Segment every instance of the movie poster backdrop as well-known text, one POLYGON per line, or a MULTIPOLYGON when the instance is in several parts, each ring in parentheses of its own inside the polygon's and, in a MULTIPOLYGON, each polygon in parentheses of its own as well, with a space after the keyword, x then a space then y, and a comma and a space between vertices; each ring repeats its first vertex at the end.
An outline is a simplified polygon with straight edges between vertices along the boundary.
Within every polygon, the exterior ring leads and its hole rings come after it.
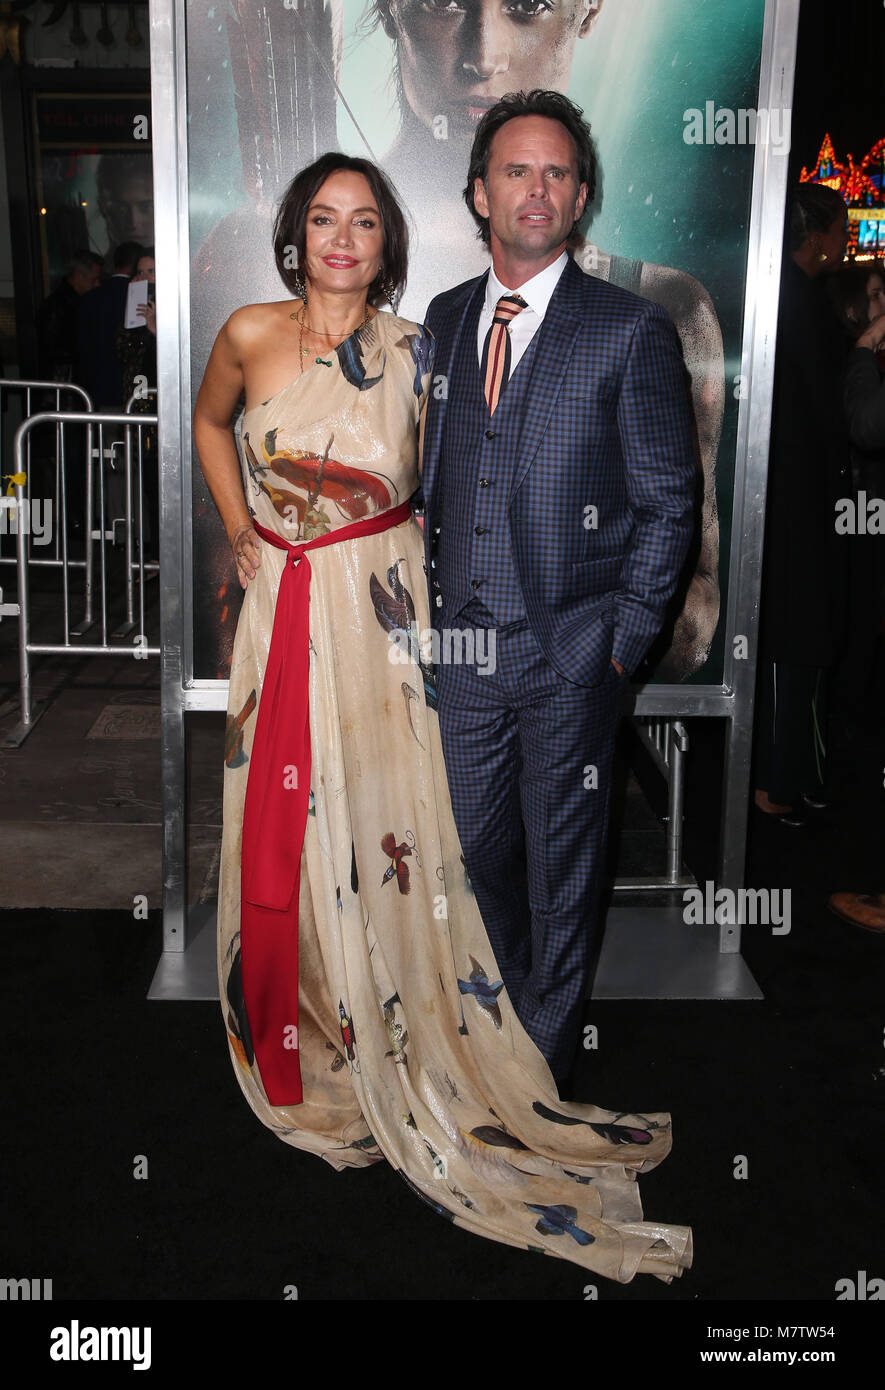
MULTIPOLYGON (((489 262, 462 197, 472 135, 483 110, 506 91, 542 86, 563 91, 582 107, 595 135, 600 174, 596 198, 585 213, 575 259, 587 271, 664 304, 677 326, 691 378, 701 473, 696 534, 669 626, 641 674, 658 682, 720 684, 734 477, 741 346, 764 0, 733 0, 722 6, 699 0, 347 0, 191 1, 187 8, 192 390, 195 397, 214 338, 228 315, 242 304, 289 297, 276 272, 271 243, 273 208, 295 171, 330 148, 369 157, 388 172, 406 208, 412 230, 409 281, 398 312, 420 321, 433 295, 483 271, 489 262)), ((195 458, 193 473, 194 678, 226 680, 241 595, 226 538, 195 458)), ((775 153, 788 154, 789 116, 772 112, 769 139, 775 153)))

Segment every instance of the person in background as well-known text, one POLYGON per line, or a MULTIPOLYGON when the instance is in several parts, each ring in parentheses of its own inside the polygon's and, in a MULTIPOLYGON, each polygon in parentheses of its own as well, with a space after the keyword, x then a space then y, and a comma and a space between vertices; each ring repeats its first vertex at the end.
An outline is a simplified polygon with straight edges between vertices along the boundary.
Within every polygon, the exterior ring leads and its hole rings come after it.
MULTIPOLYGON (((861 333, 849 358, 845 374, 844 401, 852 445, 859 450, 885 452, 885 380, 876 359, 885 344, 885 312, 880 312, 861 333)), ((871 893, 840 891, 830 896, 828 903, 830 910, 845 921, 869 931, 885 933, 885 892, 871 893)), ((880 310, 885 308, 878 296, 868 302, 871 308, 880 310)), ((867 538, 877 542, 879 552, 885 545, 882 535, 867 538)), ((882 574, 882 562, 879 558, 877 573, 882 574)))
MULTIPOLYGON (((857 345, 859 340, 879 316, 885 314, 885 265, 877 260, 860 263, 856 262, 844 265, 836 275, 827 278, 827 289, 835 309, 853 345, 857 345)), ((879 348, 875 354, 881 368, 885 373, 885 349, 879 348)))
POLYGON ((81 385, 89 392, 96 410, 116 411, 123 408, 123 368, 117 352, 116 338, 123 321, 129 280, 136 268, 143 249, 137 242, 124 242, 115 249, 113 259, 113 273, 110 278, 82 297, 78 307, 77 342, 81 385))
POLYGON ((73 253, 62 279, 41 305, 37 320, 38 344, 38 375, 41 380, 60 382, 70 382, 76 379, 78 309, 82 296, 99 286, 102 270, 102 261, 99 255, 87 249, 80 249, 73 253))
MULTIPOLYGON (((121 327, 117 335, 117 352, 123 366, 123 406, 137 393, 139 400, 147 399, 142 392, 156 387, 156 314, 153 294, 156 281, 154 251, 153 247, 148 247, 140 254, 131 281, 147 281, 150 287, 148 303, 136 305, 136 313, 143 321, 142 326, 132 329, 121 327)), ((151 410, 153 406, 147 405, 138 408, 151 410)))
POLYGON ((885 344, 885 302, 859 336, 846 367, 845 378, 845 407, 852 444, 865 450, 885 450, 885 390, 883 386, 883 370, 879 363, 885 344))
MULTIPOLYGON (((147 394, 157 386, 156 312, 154 296, 155 278, 154 247, 147 247, 138 259, 132 281, 148 281, 150 298, 147 303, 137 305, 135 312, 143 321, 143 325, 135 329, 120 328, 117 335, 117 352, 123 366, 123 398, 124 408, 133 397, 132 413, 155 413, 156 397, 147 394)), ((150 560, 158 559, 159 535, 159 480, 156 429, 144 428, 142 456, 145 536, 150 545, 150 560)))
MULTIPOLYGON (((91 396, 93 410, 100 412, 121 412, 123 407, 123 367, 117 352, 117 334, 123 323, 129 280, 144 249, 136 242, 124 242, 116 247, 113 256, 113 275, 83 297, 78 308, 78 339, 79 383, 91 396)), ((103 530, 125 514, 124 486, 122 469, 114 459, 105 473, 103 530)), ((120 438, 122 427, 104 425, 102 441, 106 459, 114 441, 120 438)), ((82 467, 76 470, 82 477, 82 467)))
MULTIPOLYGON (((38 377, 44 381, 71 382, 79 386, 82 374, 78 346, 78 321, 81 302, 100 284, 103 262, 98 254, 84 247, 72 255, 63 278, 42 303, 38 312, 38 377)), ((76 550, 82 543, 86 498, 85 448, 81 434, 69 432, 65 457, 65 502, 68 524, 68 543, 76 550)), ((82 399, 70 392, 63 392, 57 403, 66 410, 82 410, 82 399)), ((55 410, 57 401, 56 392, 46 392, 38 409, 55 410)), ((54 461, 48 456, 43 458, 43 465, 54 474, 54 461)))
MULTIPOLYGON (((864 341, 872 320, 885 313, 885 271, 878 261, 845 265, 826 285, 846 334, 850 351, 845 370, 845 402, 851 439, 851 485, 845 488, 845 504, 865 511, 877 499, 885 498, 885 433, 874 419, 867 421, 866 397, 869 389, 875 402, 885 365, 871 350, 851 351, 860 340, 864 341)), ((876 688, 876 667, 880 635, 885 629, 885 545, 881 536, 862 527, 852 527, 843 516, 836 520, 837 528, 847 531, 843 541, 848 550, 849 596, 846 645, 834 673, 833 708, 839 724, 850 732, 875 712, 880 697, 876 688)))
POLYGON ((846 550, 835 530, 835 505, 848 483, 848 442, 838 392, 845 352, 843 335, 820 278, 842 265, 848 236, 847 210, 839 194, 824 185, 804 183, 795 188, 790 205, 787 245, 782 272, 769 459, 767 512, 761 600, 754 762, 755 804, 759 811, 796 827, 804 823, 809 807, 824 807, 827 678, 840 646, 846 595, 846 550))
MULTIPOLYGON (((63 278, 41 305, 37 319, 38 358, 37 377, 49 382, 82 384, 78 344, 78 322, 80 305, 100 284, 103 266, 101 256, 85 248, 74 252, 63 278)), ((65 464, 66 514, 69 525, 69 543, 77 549, 82 544, 85 507, 85 455, 82 435, 75 431, 68 434, 65 464)), ((58 402, 63 409, 81 410, 84 403, 75 393, 60 394, 58 402)), ((47 469, 47 478, 54 475, 54 456, 48 454, 41 458, 41 466, 47 469)), ((40 407, 53 410, 56 406, 56 393, 46 392, 40 407)))

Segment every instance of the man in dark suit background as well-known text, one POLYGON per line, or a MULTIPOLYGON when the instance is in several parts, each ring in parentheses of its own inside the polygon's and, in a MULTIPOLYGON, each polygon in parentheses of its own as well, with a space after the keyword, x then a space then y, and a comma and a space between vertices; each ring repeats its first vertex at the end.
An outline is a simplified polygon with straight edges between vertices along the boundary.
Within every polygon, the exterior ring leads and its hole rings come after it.
POLYGON ((37 319, 38 341, 38 374, 41 380, 63 382, 76 381, 78 375, 77 358, 78 314, 81 298, 97 287, 101 278, 102 262, 100 255, 87 249, 81 249, 74 252, 67 266, 64 277, 41 305, 37 319))
POLYGON ((426 320, 437 341, 433 386, 424 423, 422 462, 428 571, 442 658, 438 671, 441 731, 455 815, 470 878, 504 983, 522 1022, 564 1089, 573 1058, 589 973, 606 839, 615 726, 626 683, 662 624, 692 535, 696 462, 686 377, 674 328, 662 308, 579 270, 566 251, 595 183, 595 158, 582 112, 558 92, 510 93, 487 112, 476 129, 465 199, 492 253, 492 270, 433 299, 426 320), (445 659, 470 652, 469 633, 486 628, 474 647, 495 660, 475 663, 445 659))
MULTIPOLYGON (((78 382, 90 395, 94 410, 101 412, 119 412, 123 410, 124 368, 117 349, 117 337, 124 321, 129 281, 136 268, 143 249, 137 242, 123 242, 113 252, 113 275, 81 298, 78 308, 77 336, 78 382)), ((75 436, 69 460, 71 511, 76 533, 85 517, 85 436, 75 436)), ((125 510, 124 485, 121 472, 112 467, 105 478, 105 526, 109 519, 122 516, 125 510)), ((103 443, 106 453, 122 434, 122 427, 106 426, 103 432, 103 443)))
POLYGON ((89 392, 95 410, 118 411, 123 409, 123 366, 117 351, 116 338, 123 323, 129 282, 143 249, 137 242, 124 242, 115 249, 113 257, 113 273, 111 277, 82 297, 78 307, 78 355, 80 367, 80 384, 89 392))

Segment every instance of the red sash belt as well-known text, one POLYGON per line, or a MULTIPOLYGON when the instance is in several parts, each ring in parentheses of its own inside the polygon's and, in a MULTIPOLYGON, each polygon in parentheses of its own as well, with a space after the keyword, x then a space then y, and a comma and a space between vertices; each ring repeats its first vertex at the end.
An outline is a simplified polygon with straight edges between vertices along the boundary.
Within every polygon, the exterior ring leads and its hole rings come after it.
POLYGON ((271 1106, 295 1105, 303 1101, 298 1045, 298 914, 301 856, 308 810, 311 770, 309 714, 309 590, 311 570, 306 551, 376 533, 403 523, 412 514, 409 502, 313 539, 292 544, 253 520, 254 531, 268 543, 288 552, 277 597, 268 661, 261 692, 249 766, 242 832, 240 944, 244 1003, 261 1079, 271 1106))

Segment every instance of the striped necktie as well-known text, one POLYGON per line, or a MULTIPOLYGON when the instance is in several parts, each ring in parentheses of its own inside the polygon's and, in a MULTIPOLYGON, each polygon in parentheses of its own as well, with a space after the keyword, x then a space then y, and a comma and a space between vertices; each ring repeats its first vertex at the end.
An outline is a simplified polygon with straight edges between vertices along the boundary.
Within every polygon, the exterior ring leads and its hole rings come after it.
POLYGON ((511 347, 508 326, 512 320, 528 304, 518 294, 506 294, 498 300, 491 325, 484 344, 482 363, 482 372, 484 383, 484 393, 490 415, 494 413, 499 401, 500 395, 509 378, 510 373, 511 347))

